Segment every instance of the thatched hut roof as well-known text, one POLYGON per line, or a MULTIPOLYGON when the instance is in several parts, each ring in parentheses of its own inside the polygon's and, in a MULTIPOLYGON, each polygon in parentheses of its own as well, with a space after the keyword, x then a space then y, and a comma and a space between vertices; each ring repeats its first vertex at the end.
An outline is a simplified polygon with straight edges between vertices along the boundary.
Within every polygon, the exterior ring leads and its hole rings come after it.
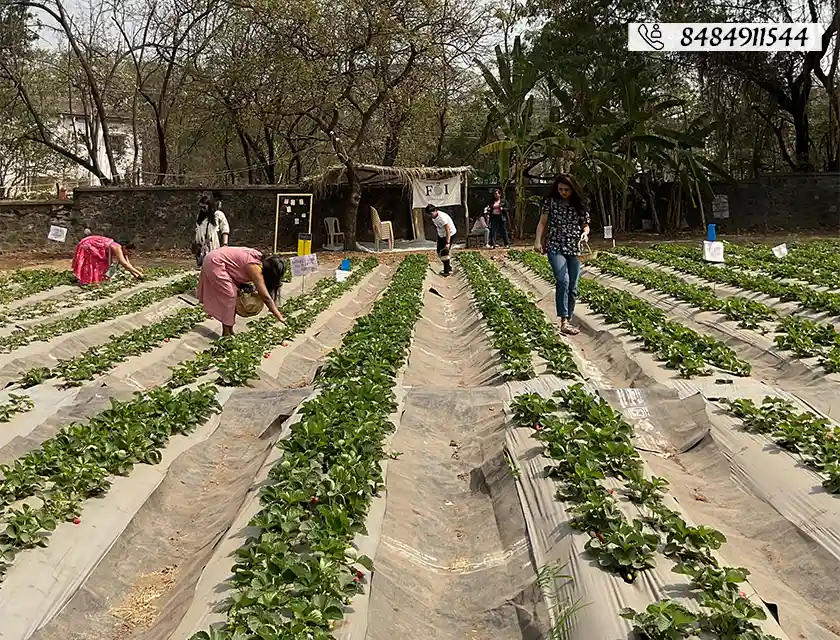
MULTIPOLYGON (((434 180, 472 172, 472 167, 468 166, 454 167, 404 167, 384 166, 365 164, 356 164, 355 168, 359 176, 361 184, 366 186, 396 184, 408 186, 414 179, 434 180)), ((317 192, 322 192, 330 187, 347 184, 345 165, 333 165, 321 174, 304 177, 301 182, 317 192)))

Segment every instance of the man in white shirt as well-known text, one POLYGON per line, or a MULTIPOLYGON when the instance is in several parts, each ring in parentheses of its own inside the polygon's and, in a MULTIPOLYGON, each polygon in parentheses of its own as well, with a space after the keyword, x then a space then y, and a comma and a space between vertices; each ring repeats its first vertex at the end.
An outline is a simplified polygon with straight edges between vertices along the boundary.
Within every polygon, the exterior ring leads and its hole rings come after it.
POLYGON ((443 263, 443 270, 442 275, 446 277, 450 275, 452 271, 451 266, 451 240, 457 231, 454 223, 451 217, 446 213, 429 204, 426 208, 426 212, 431 218, 437 232, 437 253, 443 263))

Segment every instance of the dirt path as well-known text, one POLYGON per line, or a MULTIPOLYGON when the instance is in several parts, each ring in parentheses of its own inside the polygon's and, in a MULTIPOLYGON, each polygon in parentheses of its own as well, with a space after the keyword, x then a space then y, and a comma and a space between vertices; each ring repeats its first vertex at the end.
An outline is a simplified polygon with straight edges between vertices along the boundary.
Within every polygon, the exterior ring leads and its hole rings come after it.
POLYGON ((523 516, 513 478, 504 457, 504 415, 500 387, 466 388, 470 381, 483 385, 500 381, 495 370, 495 356, 460 279, 431 276, 427 282, 436 293, 427 293, 423 315, 418 323, 411 356, 405 373, 406 395, 399 427, 389 448, 403 453, 388 466, 387 502, 369 603, 367 640, 424 637, 457 640, 504 640, 541 638, 538 598, 533 583, 536 572, 531 563, 523 516))

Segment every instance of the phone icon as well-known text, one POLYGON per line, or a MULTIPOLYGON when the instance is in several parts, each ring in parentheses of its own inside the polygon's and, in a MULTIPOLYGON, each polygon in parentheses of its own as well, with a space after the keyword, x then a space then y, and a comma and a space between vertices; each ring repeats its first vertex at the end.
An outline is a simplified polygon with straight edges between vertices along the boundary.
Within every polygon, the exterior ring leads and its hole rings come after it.
POLYGON ((654 24, 649 36, 648 33, 648 29, 646 24, 642 23, 637 28, 638 33, 647 44, 653 49, 658 51, 664 48, 664 42, 661 41, 662 35, 658 24, 654 24))

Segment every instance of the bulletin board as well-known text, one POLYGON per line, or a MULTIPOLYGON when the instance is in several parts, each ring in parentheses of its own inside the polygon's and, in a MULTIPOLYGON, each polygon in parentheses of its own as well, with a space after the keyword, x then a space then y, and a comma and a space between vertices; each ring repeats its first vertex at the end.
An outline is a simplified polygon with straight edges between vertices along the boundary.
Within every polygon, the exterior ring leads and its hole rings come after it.
POLYGON ((281 216, 292 220, 292 225, 297 235, 306 234, 311 238, 312 229, 313 193, 277 193, 273 250, 277 254, 279 224, 281 216))

